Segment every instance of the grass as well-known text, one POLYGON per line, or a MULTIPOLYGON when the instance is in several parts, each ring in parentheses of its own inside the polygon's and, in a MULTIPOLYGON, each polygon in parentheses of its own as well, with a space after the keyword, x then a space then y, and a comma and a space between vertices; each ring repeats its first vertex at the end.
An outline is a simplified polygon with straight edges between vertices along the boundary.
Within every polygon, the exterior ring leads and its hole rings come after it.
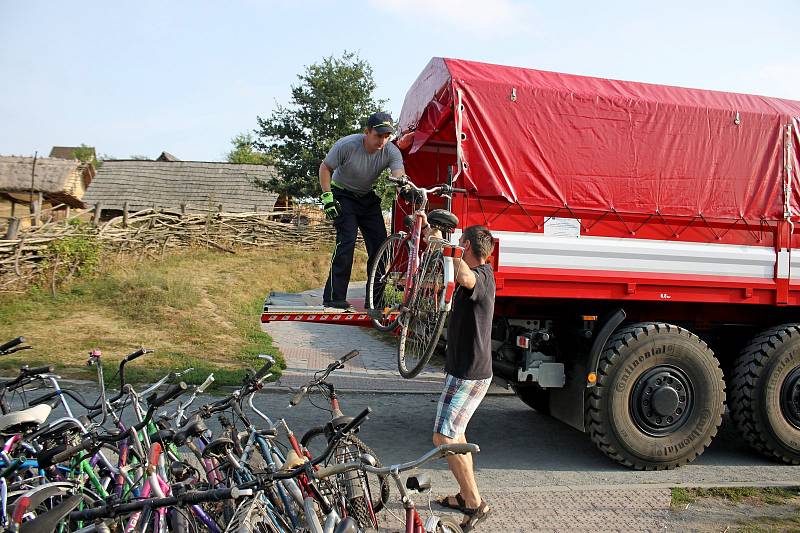
MULTIPOLYGON (((99 271, 91 277, 75 280, 52 297, 46 289, 33 289, 23 295, 0 294, 0 342, 22 335, 35 349, 0 358, 0 372, 9 375, 21 365, 52 365, 65 377, 94 378, 94 370, 86 367, 86 354, 96 347, 103 351, 107 377, 111 377, 120 358, 142 346, 157 350, 126 366, 126 378, 135 381, 151 381, 169 371, 195 367, 195 371, 185 377, 188 382, 201 383, 212 370, 219 385, 240 383, 247 368, 260 366, 257 354, 271 354, 285 367, 282 356, 268 335, 261 331, 259 320, 265 296, 271 291, 295 292, 323 286, 327 276, 330 250, 305 250, 294 246, 268 250, 240 250, 234 255, 199 248, 177 251, 160 260, 141 260, 125 256, 104 255, 99 271)), ((365 254, 357 250, 352 279, 365 279, 365 254)))
POLYGON ((688 504, 704 498, 717 498, 735 503, 739 503, 745 500, 752 503, 759 503, 769 505, 778 505, 783 504, 797 497, 800 492, 800 487, 719 487, 715 488, 671 488, 671 506, 681 508, 688 504))

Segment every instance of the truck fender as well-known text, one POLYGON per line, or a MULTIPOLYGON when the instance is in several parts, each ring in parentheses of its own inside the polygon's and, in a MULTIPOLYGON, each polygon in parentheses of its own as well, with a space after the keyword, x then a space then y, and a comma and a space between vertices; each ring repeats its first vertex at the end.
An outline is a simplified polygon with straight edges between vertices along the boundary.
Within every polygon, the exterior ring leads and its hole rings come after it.
POLYGON ((602 325, 595 337, 589 353, 586 376, 587 376, 586 387, 592 387, 596 385, 596 373, 598 368, 599 360, 606 342, 619 325, 625 320, 626 314, 622 307, 610 312, 603 317, 602 325), (588 378, 593 375, 595 379, 588 378))
POLYGON ((602 325, 596 334, 586 361, 576 360, 571 367, 571 375, 567 375, 566 387, 550 389, 550 413, 552 417, 565 423, 581 431, 585 431, 585 413, 586 389, 595 385, 588 376, 592 373, 596 373, 600 358, 604 347, 609 338, 626 317, 625 311, 619 308, 603 315, 602 325))

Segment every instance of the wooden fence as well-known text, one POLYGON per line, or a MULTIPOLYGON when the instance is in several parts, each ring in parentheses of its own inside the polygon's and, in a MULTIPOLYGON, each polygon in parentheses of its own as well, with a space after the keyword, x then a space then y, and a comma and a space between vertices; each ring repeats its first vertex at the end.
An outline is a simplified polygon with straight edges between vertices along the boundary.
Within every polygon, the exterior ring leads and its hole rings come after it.
POLYGON ((86 212, 63 220, 17 230, 14 238, 0 240, 0 292, 23 290, 40 276, 50 242, 71 237, 83 237, 95 239, 106 251, 135 254, 148 257, 163 256, 166 250, 180 247, 197 246, 209 247, 228 253, 235 253, 238 247, 273 247, 287 245, 314 247, 335 241, 335 234, 330 223, 319 217, 317 213, 297 210, 245 213, 210 212, 206 214, 173 214, 147 209, 130 215, 120 216, 103 223, 86 212), (77 217, 90 220, 76 224, 77 217))

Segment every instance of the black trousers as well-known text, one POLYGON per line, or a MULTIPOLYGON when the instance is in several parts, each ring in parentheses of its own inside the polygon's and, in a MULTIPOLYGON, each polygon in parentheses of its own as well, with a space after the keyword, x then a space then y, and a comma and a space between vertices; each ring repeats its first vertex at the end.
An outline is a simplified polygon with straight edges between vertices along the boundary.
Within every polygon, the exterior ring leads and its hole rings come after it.
POLYGON ((342 212, 333 222, 336 232, 336 243, 331 262, 329 276, 324 289, 323 302, 328 303, 345 300, 350 279, 357 233, 360 230, 365 242, 368 258, 367 274, 369 273, 375 254, 387 235, 379 198, 373 191, 362 196, 343 189, 332 187, 333 196, 341 204, 342 212))

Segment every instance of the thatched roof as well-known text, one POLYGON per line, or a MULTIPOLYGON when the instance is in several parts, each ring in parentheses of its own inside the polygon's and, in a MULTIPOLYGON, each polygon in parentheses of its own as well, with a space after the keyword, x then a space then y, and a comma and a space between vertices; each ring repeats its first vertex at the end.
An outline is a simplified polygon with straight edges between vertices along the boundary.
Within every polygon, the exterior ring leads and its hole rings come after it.
POLYGON ((270 211, 278 198, 277 194, 265 191, 254 184, 255 180, 267 181, 276 175, 274 168, 260 165, 180 161, 171 162, 136 160, 107 160, 103 164, 83 200, 91 206, 101 203, 103 209, 122 210, 126 201, 130 212, 153 207, 178 213, 183 203, 187 212, 217 210, 219 205, 227 212, 270 211))
MULTIPOLYGON (((54 146, 51 150, 49 157, 53 158, 66 159, 70 160, 75 159, 74 155, 73 155, 76 150, 82 149, 82 147, 74 147, 54 146)), ((96 153, 94 147, 87 147, 91 149, 92 158, 96 160, 96 153)))
POLYGON ((40 192, 51 200, 81 208, 85 206, 76 195, 75 181, 81 177, 86 185, 90 184, 95 169, 90 164, 84 164, 74 159, 70 160, 51 158, 36 158, 35 173, 32 181, 32 174, 34 167, 34 158, 18 156, 0 156, 0 192, 13 193, 29 193, 32 188, 34 192, 40 192))

